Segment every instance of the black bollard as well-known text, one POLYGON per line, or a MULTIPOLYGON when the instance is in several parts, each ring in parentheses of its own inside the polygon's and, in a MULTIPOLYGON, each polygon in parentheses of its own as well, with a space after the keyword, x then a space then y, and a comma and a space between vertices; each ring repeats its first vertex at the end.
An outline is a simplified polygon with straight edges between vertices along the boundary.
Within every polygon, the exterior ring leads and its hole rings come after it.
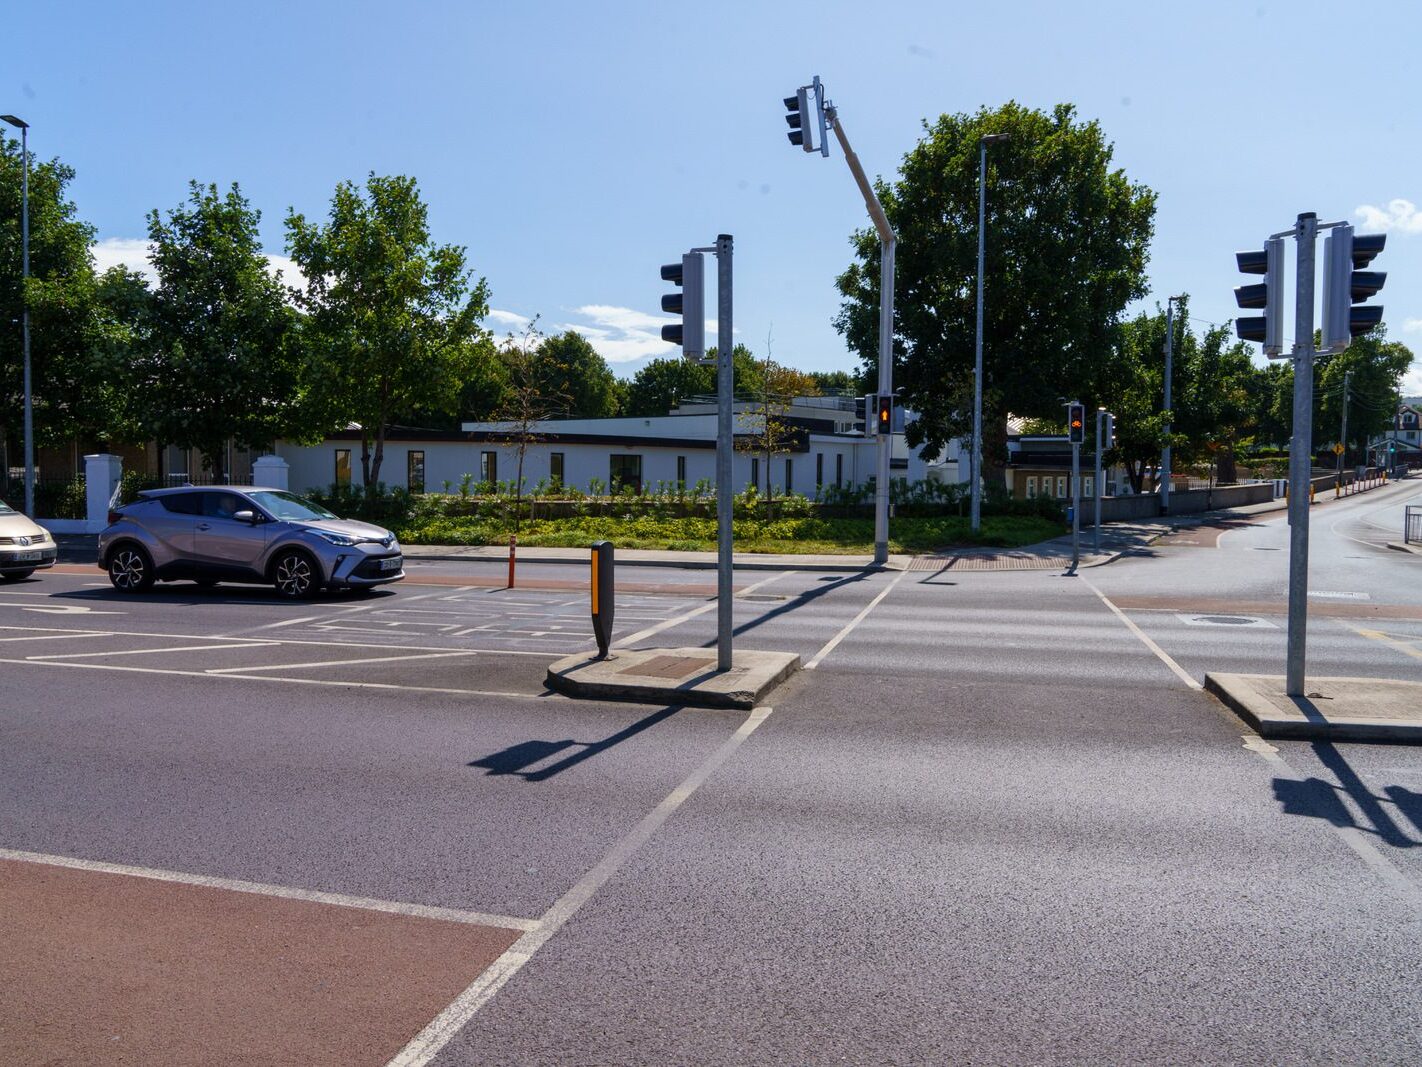
POLYGON ((599 658, 608 658, 613 627, 615 602, 614 567, 614 546, 610 541, 596 541, 591 547, 591 611, 593 628, 599 651, 599 658))

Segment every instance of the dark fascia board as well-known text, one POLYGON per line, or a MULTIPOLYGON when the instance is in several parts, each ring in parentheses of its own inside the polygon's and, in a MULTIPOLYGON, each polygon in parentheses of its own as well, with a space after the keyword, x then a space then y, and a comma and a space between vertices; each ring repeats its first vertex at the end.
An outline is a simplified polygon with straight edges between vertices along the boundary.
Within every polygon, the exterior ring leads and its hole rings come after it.
MULTIPOLYGON (((531 443, 546 445, 569 444, 586 444, 605 445, 629 451, 641 448, 659 448, 697 450, 715 450, 715 439, 694 439, 663 437, 647 437, 618 434, 561 433, 534 433, 531 443)), ((506 445, 517 443, 517 434, 505 431, 436 431, 393 428, 386 435, 386 442, 405 444, 450 442, 474 444, 484 443, 506 445)), ((808 435, 800 428, 793 428, 787 436, 786 447, 777 448, 777 452, 808 452, 808 435)), ((357 441, 361 439, 360 431, 345 430, 328 435, 328 440, 357 441)), ((736 439, 742 448, 748 447, 747 442, 754 440, 754 435, 737 435, 736 439)))

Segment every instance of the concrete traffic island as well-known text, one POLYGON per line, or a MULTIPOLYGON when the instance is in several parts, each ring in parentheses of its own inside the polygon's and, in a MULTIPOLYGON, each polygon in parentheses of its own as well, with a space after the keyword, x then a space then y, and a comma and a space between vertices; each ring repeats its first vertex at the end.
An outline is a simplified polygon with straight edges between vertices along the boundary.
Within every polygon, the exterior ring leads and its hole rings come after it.
POLYGON ((712 647, 617 650, 605 659, 581 654, 558 659, 548 667, 546 683, 550 689, 571 697, 626 702, 718 708, 750 709, 763 702, 763 697, 801 667, 800 655, 780 652, 736 650, 730 672, 717 672, 717 651, 712 647))
POLYGON ((1422 683, 1371 678, 1309 677, 1304 698, 1287 696, 1284 676, 1207 673, 1204 686, 1265 737, 1320 740, 1403 740, 1422 742, 1422 683))

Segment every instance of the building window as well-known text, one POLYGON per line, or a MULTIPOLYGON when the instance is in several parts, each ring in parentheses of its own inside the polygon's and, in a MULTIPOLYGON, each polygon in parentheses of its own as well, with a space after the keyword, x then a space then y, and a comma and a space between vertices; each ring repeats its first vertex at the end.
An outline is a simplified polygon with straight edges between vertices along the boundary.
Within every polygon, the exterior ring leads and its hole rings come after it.
POLYGON ((339 487, 348 487, 351 482, 351 449, 335 449, 334 477, 335 485, 339 487))
POLYGON ((1095 494, 1095 489, 1094 476, 1084 476, 1083 481, 1084 485, 1083 496, 1088 499, 1093 498, 1095 494))
POLYGON ((759 489, 759 457, 752 457, 751 463, 750 485, 759 489))
POLYGON ((824 485, 824 456, 822 452, 816 454, 816 468, 815 483, 817 489, 824 485))
POLYGON ((560 486, 565 484, 565 466, 564 459, 566 455, 562 452, 552 452, 550 456, 550 480, 556 485, 560 486))
POLYGON ((676 480, 680 485, 684 487, 687 481, 687 467, 686 456, 680 455, 676 457, 676 480))
POLYGON ((1056 482, 1056 496, 1060 499, 1064 499, 1068 497, 1067 488, 1067 480, 1066 476, 1058 476, 1056 482))
POLYGON ((793 492, 793 459, 787 458, 785 462, 784 484, 783 489, 784 493, 788 494, 793 492))
POLYGON ((481 451, 480 481, 491 486, 497 485, 497 451, 481 451))
POLYGON ((638 455, 611 455, 610 460, 610 488, 613 493, 629 486, 636 493, 640 495, 642 491, 642 457, 638 455))
POLYGON ((1035 499, 1037 495, 1038 478, 1035 475, 1033 476, 1027 476, 1025 480, 1025 495, 1027 499, 1035 499))
POLYGON ((407 453, 407 487, 410 493, 419 494, 425 492, 425 452, 421 450, 412 450, 407 453))
POLYGON ((837 488, 842 486, 843 480, 843 453, 837 453, 835 457, 836 462, 835 485, 837 488))

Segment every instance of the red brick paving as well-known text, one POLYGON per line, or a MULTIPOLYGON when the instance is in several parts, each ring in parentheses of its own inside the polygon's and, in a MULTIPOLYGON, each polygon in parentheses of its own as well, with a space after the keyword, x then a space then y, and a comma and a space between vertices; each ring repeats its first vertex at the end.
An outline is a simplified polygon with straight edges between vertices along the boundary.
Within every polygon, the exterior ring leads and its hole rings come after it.
POLYGON ((18 861, 0 861, 0 1064, 230 1065, 384 1064, 520 936, 516 931, 18 861))

